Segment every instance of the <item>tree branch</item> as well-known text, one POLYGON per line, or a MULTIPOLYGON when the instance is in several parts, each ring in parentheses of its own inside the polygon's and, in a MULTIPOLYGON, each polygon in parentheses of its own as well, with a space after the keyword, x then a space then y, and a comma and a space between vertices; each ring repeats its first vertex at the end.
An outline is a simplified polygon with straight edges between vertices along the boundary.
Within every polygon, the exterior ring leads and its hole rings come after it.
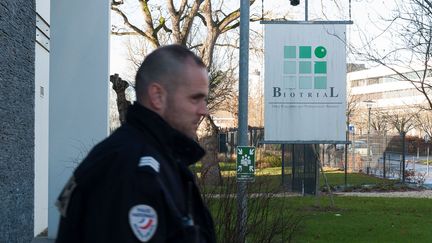
POLYGON ((111 31, 112 36, 113 35, 120 36, 134 36, 141 35, 136 32, 121 32, 111 31))
POLYGON ((118 1, 112 0, 111 2, 111 6, 119 6, 125 3, 124 2, 123 0, 118 1))
POLYGON ((180 29, 180 14, 177 12, 176 11, 174 5, 173 0, 167 0, 168 11, 171 17, 172 27, 174 38, 175 39, 174 42, 176 43, 180 43, 182 38, 181 36, 180 29))
MULTIPOLYGON (((199 9, 202 2, 201 0, 195 0, 193 5, 189 13, 182 18, 183 20, 183 25, 181 31, 182 39, 181 44, 184 45, 186 44, 187 38, 189 33, 192 26, 193 21, 198 12, 199 9)), ((182 12, 180 12, 179 15, 180 16, 182 12)))
MULTIPOLYGON (((224 32, 227 31, 225 28, 240 17, 240 9, 238 9, 230 13, 218 23, 218 28, 220 32, 224 32)), ((255 0, 250 0, 249 6, 250 4, 250 6, 254 4, 255 0)), ((230 29, 232 29, 231 27, 230 29)))
MULTIPOLYGON (((138 34, 143 36, 149 39, 151 39, 151 37, 146 34, 148 33, 146 33, 136 26, 131 23, 130 22, 126 15, 119 9, 117 7, 111 6, 111 9, 122 17, 124 21, 124 24, 130 28, 138 34)), ((121 34, 121 32, 116 34, 117 35, 132 35, 130 34, 121 34)), ((126 31, 125 33, 127 33, 126 31)), ((131 33, 130 31, 129 33, 131 33)))
POLYGON ((147 30, 145 37, 149 39, 149 40, 153 45, 155 47, 159 47, 160 45, 157 34, 157 32, 154 28, 153 25, 153 21, 151 13, 149 8, 148 3, 149 0, 139 0, 140 6, 141 4, 141 8, 142 14, 143 12, 145 26, 147 30))
POLYGON ((181 4, 180 5, 180 9, 179 7, 178 14, 181 15, 182 15, 185 9, 187 2, 187 0, 182 0, 181 4))

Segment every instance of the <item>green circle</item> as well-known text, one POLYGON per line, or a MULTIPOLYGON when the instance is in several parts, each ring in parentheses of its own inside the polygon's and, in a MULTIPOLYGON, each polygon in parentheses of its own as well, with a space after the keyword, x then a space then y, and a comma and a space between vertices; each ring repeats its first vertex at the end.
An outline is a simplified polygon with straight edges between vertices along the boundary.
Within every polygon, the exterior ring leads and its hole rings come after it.
POLYGON ((318 58, 322 58, 326 56, 327 51, 325 47, 321 46, 317 46, 319 47, 316 47, 314 52, 316 57, 318 58))

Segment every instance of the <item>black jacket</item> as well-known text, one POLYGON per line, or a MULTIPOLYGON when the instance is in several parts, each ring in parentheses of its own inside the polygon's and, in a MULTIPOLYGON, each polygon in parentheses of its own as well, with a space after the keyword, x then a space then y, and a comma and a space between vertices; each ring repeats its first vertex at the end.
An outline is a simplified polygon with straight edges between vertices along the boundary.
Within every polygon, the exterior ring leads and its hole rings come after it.
POLYGON ((157 114, 136 103, 129 108, 125 124, 118 129, 109 137, 94 147, 88 155, 75 171, 60 195, 57 204, 61 213, 57 242, 87 242, 96 243, 117 242, 121 243, 132 242, 216 242, 213 222, 209 212, 203 202, 188 166, 194 163, 204 155, 204 150, 194 141, 171 127, 157 114))

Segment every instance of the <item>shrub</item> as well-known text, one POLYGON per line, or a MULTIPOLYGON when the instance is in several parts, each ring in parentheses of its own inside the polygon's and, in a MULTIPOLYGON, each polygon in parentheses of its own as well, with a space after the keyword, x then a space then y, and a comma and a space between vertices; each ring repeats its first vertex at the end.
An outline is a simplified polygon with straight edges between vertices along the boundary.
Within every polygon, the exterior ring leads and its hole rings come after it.
POLYGON ((282 165, 282 161, 281 156, 270 154, 266 154, 268 153, 264 154, 262 159, 256 163, 258 168, 277 167, 281 167, 282 165))
POLYGON ((426 179, 426 173, 416 173, 414 170, 410 169, 405 171, 405 177, 408 183, 409 182, 414 183, 419 186, 423 186, 424 183, 426 179))
MULTIPOLYGON (((302 212, 293 212, 287 209, 289 197, 284 197, 280 198, 269 192, 268 183, 259 183, 259 188, 257 193, 249 194, 247 203, 248 207, 247 214, 246 241, 255 242, 290 242, 298 227, 303 218, 302 212)), ((210 209, 215 223, 218 242, 236 242, 238 234, 237 216, 237 210, 238 204, 236 194, 237 183, 235 177, 225 177, 223 181, 223 185, 210 191, 208 190, 202 190, 209 192, 203 194, 203 198, 210 209)))

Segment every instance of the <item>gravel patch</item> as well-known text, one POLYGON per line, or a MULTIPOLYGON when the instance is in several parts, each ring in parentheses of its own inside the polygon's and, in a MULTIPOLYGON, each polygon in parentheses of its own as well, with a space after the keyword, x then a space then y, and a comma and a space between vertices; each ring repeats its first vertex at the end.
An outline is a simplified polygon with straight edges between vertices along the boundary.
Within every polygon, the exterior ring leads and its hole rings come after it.
POLYGON ((406 198, 428 198, 432 199, 432 190, 421 190, 417 191, 403 191, 383 192, 340 192, 334 193, 334 195, 343 196, 348 196, 369 197, 385 197, 406 198))

